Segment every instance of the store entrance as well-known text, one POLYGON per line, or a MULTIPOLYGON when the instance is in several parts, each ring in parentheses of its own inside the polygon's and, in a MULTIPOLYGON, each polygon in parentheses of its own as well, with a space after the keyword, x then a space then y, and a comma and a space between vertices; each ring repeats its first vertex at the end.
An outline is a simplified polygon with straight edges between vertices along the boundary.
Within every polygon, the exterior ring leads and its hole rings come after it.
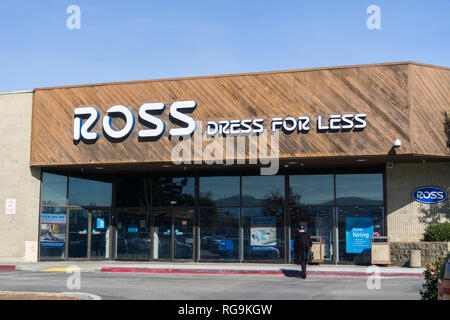
POLYGON ((68 259, 74 259, 97 260, 108 259, 110 255, 109 251, 110 245, 110 221, 111 215, 109 210, 86 209, 69 209, 69 219, 67 249, 67 255, 68 259))
POLYGON ((159 208, 153 210, 153 233, 152 254, 153 260, 165 261, 188 260, 194 260, 194 209, 178 208, 159 208))

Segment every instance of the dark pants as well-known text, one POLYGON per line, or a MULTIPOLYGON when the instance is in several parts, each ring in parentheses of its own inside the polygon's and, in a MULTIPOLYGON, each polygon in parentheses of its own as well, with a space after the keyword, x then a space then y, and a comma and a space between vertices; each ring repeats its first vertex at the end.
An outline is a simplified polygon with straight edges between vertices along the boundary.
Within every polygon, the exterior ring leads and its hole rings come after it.
POLYGON ((302 260, 301 263, 301 268, 302 270, 300 274, 303 278, 306 278, 307 274, 306 272, 307 264, 307 260, 302 260))

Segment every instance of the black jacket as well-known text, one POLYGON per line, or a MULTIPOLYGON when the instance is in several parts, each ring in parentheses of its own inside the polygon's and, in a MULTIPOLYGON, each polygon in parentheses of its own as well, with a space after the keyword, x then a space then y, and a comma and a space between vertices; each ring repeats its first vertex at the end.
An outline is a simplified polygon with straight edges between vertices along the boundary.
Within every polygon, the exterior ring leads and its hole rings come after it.
POLYGON ((308 260, 310 249, 312 245, 312 241, 309 235, 305 232, 297 232, 295 236, 294 245, 295 262, 298 264, 302 264, 302 261, 308 260))

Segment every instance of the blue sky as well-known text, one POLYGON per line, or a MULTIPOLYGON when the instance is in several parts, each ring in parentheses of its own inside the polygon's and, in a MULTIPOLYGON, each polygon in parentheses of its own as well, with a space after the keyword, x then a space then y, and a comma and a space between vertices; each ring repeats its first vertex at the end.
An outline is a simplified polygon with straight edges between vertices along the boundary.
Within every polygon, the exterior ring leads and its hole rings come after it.
POLYGON ((205 0, 175 1, 131 0, 127 1, 79 0, 0 0, 0 92, 33 89, 39 87, 106 82, 251 72, 400 61, 414 61, 450 67, 450 1, 357 0, 333 1, 263 1, 205 0), (74 4, 81 8, 81 30, 70 30, 66 27, 67 7, 74 4), (366 27, 367 7, 374 4, 381 8, 381 30, 370 30, 366 27))

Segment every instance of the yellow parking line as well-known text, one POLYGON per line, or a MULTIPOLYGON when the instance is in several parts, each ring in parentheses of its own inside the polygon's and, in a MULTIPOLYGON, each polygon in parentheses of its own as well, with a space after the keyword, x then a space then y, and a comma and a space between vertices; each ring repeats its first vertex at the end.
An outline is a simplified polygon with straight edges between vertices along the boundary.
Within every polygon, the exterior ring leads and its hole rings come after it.
POLYGON ((80 271, 84 268, 48 268, 50 269, 42 270, 44 272, 69 272, 80 271))

